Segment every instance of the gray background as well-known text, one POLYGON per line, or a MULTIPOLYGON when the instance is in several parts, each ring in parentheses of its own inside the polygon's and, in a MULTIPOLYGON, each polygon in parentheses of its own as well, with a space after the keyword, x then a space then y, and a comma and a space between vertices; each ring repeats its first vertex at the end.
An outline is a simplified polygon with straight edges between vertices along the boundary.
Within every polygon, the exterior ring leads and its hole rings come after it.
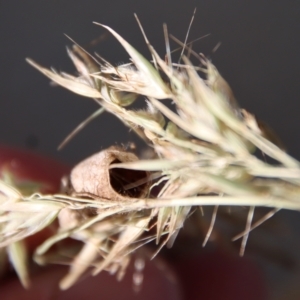
MULTIPOLYGON (((92 153, 115 143, 126 143, 133 139, 134 135, 112 116, 105 114, 90 125, 81 133, 61 152, 56 152, 56 147, 73 128, 95 110, 96 106, 91 100, 77 96, 59 87, 50 87, 49 80, 25 63, 25 57, 30 57, 42 65, 74 73, 74 68, 66 54, 65 46, 73 44, 63 35, 67 34, 84 46, 106 31, 91 22, 97 21, 112 27, 145 55, 150 57, 132 13, 137 13, 151 42, 162 56, 165 52, 162 25, 165 21, 168 25, 169 31, 183 41, 194 9, 197 6, 197 12, 190 36, 190 41, 208 33, 212 35, 194 44, 194 49, 210 56, 222 74, 229 82, 242 106, 270 124, 282 138, 288 149, 295 156, 300 159, 300 145, 298 130, 300 126, 299 110, 300 106, 300 61, 298 57, 300 50, 299 22, 300 12, 300 1, 254 1, 224 0, 194 1, 156 0, 148 1, 118 0, 54 0, 50 1, 36 0, 19 1, 13 0, 1 0, 0 5, 0 130, 0 142, 23 147, 34 148, 38 151, 61 159, 69 163, 73 163, 92 153), (216 54, 211 55, 211 51, 218 42, 223 42, 216 54)), ((92 52, 96 51, 113 63, 128 62, 128 56, 122 48, 113 38, 109 38, 88 50, 92 52)))

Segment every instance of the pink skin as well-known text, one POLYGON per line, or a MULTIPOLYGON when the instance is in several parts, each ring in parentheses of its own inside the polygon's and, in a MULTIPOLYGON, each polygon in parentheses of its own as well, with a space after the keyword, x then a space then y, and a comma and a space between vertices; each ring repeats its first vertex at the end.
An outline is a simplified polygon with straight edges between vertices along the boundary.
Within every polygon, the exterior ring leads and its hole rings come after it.
MULTIPOLYGON (((267 299, 266 286, 261 271, 255 263, 246 258, 240 258, 237 253, 229 253, 222 249, 218 249, 214 251, 200 251, 195 255, 184 255, 178 259, 167 262, 158 256, 152 261, 147 260, 144 272, 144 279, 141 291, 136 294, 132 287, 132 276, 134 271, 131 264, 122 282, 117 282, 115 277, 104 272, 95 277, 89 276, 79 282, 67 291, 59 290, 58 283, 68 271, 67 267, 55 266, 42 268, 30 275, 32 284, 30 290, 24 290, 17 278, 5 278, 0 281, 0 300, 25 299, 35 300, 54 299, 74 300, 81 299, 99 299, 103 300, 110 299, 141 299, 145 300, 152 299, 192 300, 201 299, 224 300, 228 299, 233 300, 262 300, 267 299)), ((60 177, 67 172, 68 168, 50 160, 26 152, 0 146, 0 167, 14 167, 11 169, 18 178, 36 180, 48 183, 52 188, 49 192, 55 192, 54 187, 58 187, 60 177), (45 172, 47 166, 51 166, 51 171, 45 172)), ((44 233, 31 237, 28 241, 29 249, 33 250, 50 232, 45 230, 44 233)))

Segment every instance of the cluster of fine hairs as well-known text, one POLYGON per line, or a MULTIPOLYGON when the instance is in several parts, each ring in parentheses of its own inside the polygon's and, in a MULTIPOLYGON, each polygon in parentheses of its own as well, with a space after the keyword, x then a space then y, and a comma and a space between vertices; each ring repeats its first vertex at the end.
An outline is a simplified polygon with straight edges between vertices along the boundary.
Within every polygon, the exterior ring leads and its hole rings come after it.
MULTIPOLYGON (((201 66, 194 66, 186 55, 181 55, 181 63, 173 64, 169 50, 163 60, 144 36, 153 60, 148 61, 132 46, 111 28, 98 24, 107 30, 120 42, 131 58, 130 63, 115 67, 99 56, 93 57, 76 44, 67 51, 77 70, 78 76, 48 70, 29 59, 27 61, 54 82, 80 95, 93 99, 100 107, 81 127, 105 111, 113 114, 142 138, 153 152, 153 157, 143 161, 133 153, 120 147, 111 147, 86 159, 73 168, 68 178, 64 178, 64 186, 61 193, 52 195, 34 193, 28 196, 4 181, 0 181, 0 247, 9 253, 15 268, 24 286, 29 284, 23 240, 41 230, 58 219, 57 231, 39 246, 34 253, 34 260, 40 264, 59 262, 70 264, 70 270, 60 283, 61 289, 67 289, 89 270, 94 275, 104 270, 114 273, 121 279, 129 262, 131 253, 148 242, 156 241, 158 251, 165 245, 171 246, 193 207, 214 206, 243 206, 250 207, 245 230, 241 234, 243 251, 249 232, 281 208, 296 210, 300 209, 300 163, 287 154, 270 128, 239 106, 229 86, 212 63, 202 55, 197 55, 201 66), (70 250, 68 244, 65 249, 68 255, 63 255, 53 246, 69 238, 80 242, 80 247, 70 250), (272 207, 271 213, 256 222, 252 222, 255 206, 272 207), (146 105, 142 111, 129 108, 134 101, 145 101, 146 105), (261 159, 257 153, 262 153, 268 160, 261 159), (165 102, 170 102, 174 109, 168 107, 165 102), (198 75, 199 70, 204 74, 203 78, 198 75)), ((184 43, 183 52, 188 47, 184 43)))

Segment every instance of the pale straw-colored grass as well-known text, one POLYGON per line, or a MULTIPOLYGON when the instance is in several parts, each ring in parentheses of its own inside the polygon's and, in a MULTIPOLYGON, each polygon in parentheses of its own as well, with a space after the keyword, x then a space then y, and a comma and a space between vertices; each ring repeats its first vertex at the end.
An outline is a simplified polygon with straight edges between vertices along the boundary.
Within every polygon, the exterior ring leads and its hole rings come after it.
POLYGON ((69 237, 82 241, 84 245, 75 257, 67 262, 71 265, 70 271, 61 282, 61 289, 69 288, 90 267, 94 275, 105 269, 122 278, 132 251, 153 240, 161 247, 166 244, 172 245, 178 232, 194 206, 250 206, 246 228, 242 235, 244 248, 249 233, 253 228, 251 224, 255 206, 300 210, 300 173, 299 162, 284 151, 280 142, 268 127, 257 121, 254 116, 239 107, 229 86, 212 63, 200 54, 199 60, 207 78, 201 78, 187 56, 182 56, 182 64, 172 64, 168 52, 168 63, 160 57, 145 37, 153 62, 149 61, 111 28, 98 24, 108 30, 120 43, 131 57, 131 62, 117 67, 103 60, 99 62, 76 45, 67 51, 79 74, 77 77, 47 69, 28 59, 30 64, 56 83, 80 95, 96 100, 100 109, 76 130, 77 131, 104 110, 113 114, 134 131, 155 151, 155 158, 147 160, 139 160, 136 156, 121 148, 113 147, 91 157, 74 168, 63 192, 56 195, 42 195, 37 193, 27 197, 11 185, 0 181, 0 246, 7 248, 24 285, 28 286, 28 273, 25 267, 26 260, 25 255, 16 255, 17 251, 24 253, 21 242, 24 238, 37 232, 58 218, 60 226, 55 234, 37 248, 34 258, 40 264, 57 261, 65 263, 57 253, 47 255, 52 245, 69 237), (129 105, 134 101, 143 101, 140 96, 146 99, 145 110, 132 110, 129 105), (156 197, 151 196, 151 189, 158 184, 162 187, 156 197), (256 152, 272 159, 272 165, 261 158, 256 152), (164 104, 168 101, 173 103, 174 111, 164 104), (113 180, 119 185, 116 191, 113 180))

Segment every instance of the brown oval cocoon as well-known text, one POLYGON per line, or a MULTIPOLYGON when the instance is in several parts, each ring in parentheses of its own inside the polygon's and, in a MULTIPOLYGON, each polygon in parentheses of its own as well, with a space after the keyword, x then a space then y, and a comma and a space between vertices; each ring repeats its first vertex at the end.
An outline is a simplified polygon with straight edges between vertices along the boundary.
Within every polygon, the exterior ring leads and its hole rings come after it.
POLYGON ((92 197, 105 199, 113 201, 129 201, 133 198, 137 198, 146 197, 148 193, 150 184, 149 179, 149 175, 147 171, 132 170, 120 168, 109 169, 111 164, 130 162, 137 161, 138 157, 134 154, 117 147, 111 147, 96 154, 95 154, 76 165, 72 170, 70 176, 71 185, 74 193, 90 195, 92 197))

